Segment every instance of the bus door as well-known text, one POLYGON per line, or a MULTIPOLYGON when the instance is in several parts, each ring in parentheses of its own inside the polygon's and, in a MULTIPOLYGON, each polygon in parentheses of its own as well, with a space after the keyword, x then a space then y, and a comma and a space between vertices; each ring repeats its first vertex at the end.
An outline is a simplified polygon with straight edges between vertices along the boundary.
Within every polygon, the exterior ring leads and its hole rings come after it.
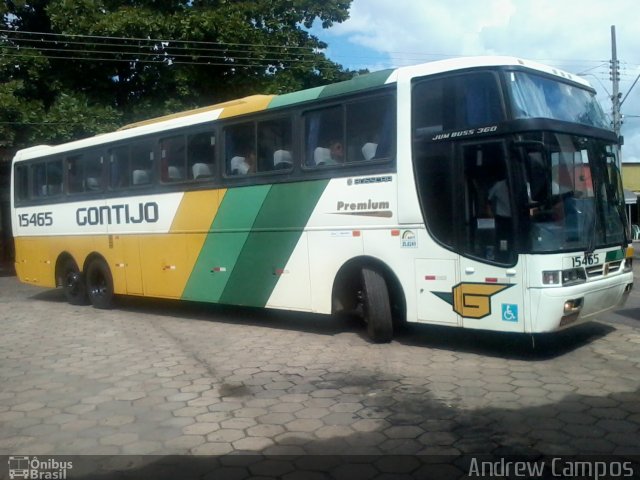
POLYGON ((506 146, 504 141, 492 141, 459 144, 457 149, 457 166, 460 180, 456 200, 455 223, 458 227, 457 238, 460 271, 459 282, 453 289, 453 308, 462 318, 462 325, 467 327, 506 331, 524 331, 524 275, 523 264, 518 262, 514 216, 516 211, 506 146))

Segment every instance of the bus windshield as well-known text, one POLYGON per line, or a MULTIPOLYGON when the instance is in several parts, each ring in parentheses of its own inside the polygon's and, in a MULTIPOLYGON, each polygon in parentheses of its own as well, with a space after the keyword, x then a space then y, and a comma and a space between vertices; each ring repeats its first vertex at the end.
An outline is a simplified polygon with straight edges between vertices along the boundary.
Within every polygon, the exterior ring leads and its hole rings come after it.
POLYGON ((584 88, 538 75, 524 72, 510 72, 508 84, 510 90, 513 108, 512 114, 515 119, 538 118, 545 118, 577 123, 603 129, 610 129, 609 123, 593 92, 584 88))
POLYGON ((557 133, 542 132, 526 134, 526 144, 540 147, 526 150, 524 157, 524 170, 526 191, 529 201, 527 211, 529 218, 528 235, 532 253, 577 250, 589 251, 601 247, 623 243, 625 239, 625 228, 624 199, 620 175, 616 164, 613 146, 604 141, 557 133))

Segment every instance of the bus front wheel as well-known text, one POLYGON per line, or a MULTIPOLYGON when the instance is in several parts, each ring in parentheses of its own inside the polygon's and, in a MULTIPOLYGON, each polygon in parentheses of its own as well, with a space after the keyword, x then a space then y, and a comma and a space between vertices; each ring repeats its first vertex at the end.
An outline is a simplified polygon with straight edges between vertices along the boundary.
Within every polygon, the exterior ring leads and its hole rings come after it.
POLYGON ((86 270, 86 285, 89 298, 94 307, 100 309, 110 309, 112 305, 114 294, 113 279, 109 268, 106 262, 101 259, 96 259, 90 262, 86 270))
POLYGON ((68 302, 73 305, 87 305, 89 302, 83 276, 73 259, 69 258, 63 264, 60 278, 65 296, 68 302))
POLYGON ((362 268, 362 302, 364 318, 367 324, 367 330, 370 337, 375 343, 387 343, 391 341, 393 334, 393 324, 389 293, 385 279, 379 271, 369 267, 362 268))

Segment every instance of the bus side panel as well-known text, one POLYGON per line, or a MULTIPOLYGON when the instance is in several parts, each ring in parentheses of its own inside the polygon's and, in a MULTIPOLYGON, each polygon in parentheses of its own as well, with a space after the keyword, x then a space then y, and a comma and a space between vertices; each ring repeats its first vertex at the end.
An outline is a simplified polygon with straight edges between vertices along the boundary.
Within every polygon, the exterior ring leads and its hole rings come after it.
POLYGON ((340 268, 352 258, 362 256, 364 252, 362 236, 354 236, 351 230, 342 230, 330 231, 325 230, 308 232, 308 238, 310 257, 310 275, 312 311, 319 313, 331 313, 332 292, 334 280, 340 268))
POLYGON ((231 189, 219 197, 220 204, 210 229, 205 238, 182 294, 182 298, 190 300, 214 302, 219 302, 237 262, 252 227, 271 186, 247 187, 231 189))
MULTIPOLYGON (((288 264, 296 248, 306 248, 305 242, 300 243, 300 239, 311 214, 327 185, 326 180, 304 182, 276 184, 271 187, 257 215, 220 300, 223 303, 246 305, 262 307, 266 306, 277 284, 281 281, 287 282, 294 278, 305 281, 308 292, 308 272, 307 262, 290 263, 289 273, 286 273, 288 264)), ((295 300, 291 298, 285 305, 296 304, 298 309, 304 297, 295 300)))
POLYGON ((311 296, 309 270, 309 264, 308 237, 307 233, 303 233, 286 264, 281 268, 274 268, 273 275, 278 279, 277 283, 266 304, 266 307, 281 308, 287 308, 299 310, 311 310, 311 296))
POLYGON ((190 272, 187 262, 186 239, 187 234, 166 234, 164 235, 152 235, 140 238, 140 266, 143 273, 143 286, 144 294, 148 296, 180 298, 190 272))
POLYGON ((312 310, 319 313, 331 313, 333 285, 340 268, 351 259, 365 255, 392 260, 392 253, 375 247, 370 251, 365 249, 364 238, 373 235, 391 236, 390 230, 397 227, 397 200, 398 180, 394 173, 372 177, 356 177, 332 179, 317 204, 307 225, 308 233, 312 310))
POLYGON ((16 271, 19 279, 23 282, 45 287, 55 287, 54 269, 55 267, 55 259, 52 261, 47 237, 15 237, 15 259, 16 271))

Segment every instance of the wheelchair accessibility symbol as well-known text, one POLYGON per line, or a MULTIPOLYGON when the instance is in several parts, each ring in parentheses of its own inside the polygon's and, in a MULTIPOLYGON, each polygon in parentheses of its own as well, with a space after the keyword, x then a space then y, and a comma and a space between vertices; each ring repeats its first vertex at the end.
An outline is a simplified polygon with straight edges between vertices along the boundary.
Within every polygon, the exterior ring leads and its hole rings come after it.
POLYGON ((502 320, 508 322, 518 322, 518 304, 502 304, 502 320))

